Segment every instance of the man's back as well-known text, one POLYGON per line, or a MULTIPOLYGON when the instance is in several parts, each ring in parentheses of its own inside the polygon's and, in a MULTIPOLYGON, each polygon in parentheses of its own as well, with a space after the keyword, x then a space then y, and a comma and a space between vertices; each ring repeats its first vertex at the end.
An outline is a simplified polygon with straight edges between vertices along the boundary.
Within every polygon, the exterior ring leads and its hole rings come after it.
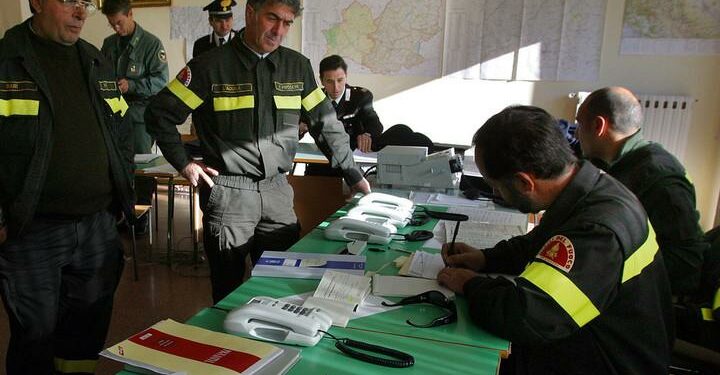
POLYGON ((624 148, 619 159, 609 167, 608 172, 631 190, 642 203, 657 234, 657 240, 663 255, 673 293, 678 294, 687 294, 695 292, 699 282, 704 253, 708 245, 703 239, 703 233, 699 225, 699 215, 696 209, 694 187, 687 178, 685 170, 677 159, 658 144, 632 139, 637 147, 624 148))

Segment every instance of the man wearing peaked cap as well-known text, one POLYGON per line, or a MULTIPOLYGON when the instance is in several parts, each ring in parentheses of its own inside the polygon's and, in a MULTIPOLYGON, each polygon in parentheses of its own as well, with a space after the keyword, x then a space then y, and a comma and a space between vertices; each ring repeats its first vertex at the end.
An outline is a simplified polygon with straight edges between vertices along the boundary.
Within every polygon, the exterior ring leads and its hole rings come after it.
POLYGON ((214 0, 203 8, 203 11, 208 11, 209 15, 209 23, 213 32, 196 40, 193 47, 193 58, 215 47, 223 45, 235 37, 236 31, 232 29, 233 23, 233 18, 232 7, 236 5, 235 0, 214 0))

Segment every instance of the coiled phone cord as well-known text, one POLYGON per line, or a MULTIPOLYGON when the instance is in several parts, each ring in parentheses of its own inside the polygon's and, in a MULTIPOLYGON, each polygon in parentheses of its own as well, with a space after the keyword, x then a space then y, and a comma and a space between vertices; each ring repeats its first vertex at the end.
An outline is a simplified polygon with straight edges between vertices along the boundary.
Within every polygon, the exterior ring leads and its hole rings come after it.
POLYGON ((414 358, 412 355, 392 349, 346 338, 338 338, 326 331, 318 330, 336 341, 335 346, 341 351, 351 357, 367 362, 386 367, 403 368, 414 365, 414 358), (397 359, 390 359, 372 355, 353 349, 356 348, 369 352, 379 353, 397 359))

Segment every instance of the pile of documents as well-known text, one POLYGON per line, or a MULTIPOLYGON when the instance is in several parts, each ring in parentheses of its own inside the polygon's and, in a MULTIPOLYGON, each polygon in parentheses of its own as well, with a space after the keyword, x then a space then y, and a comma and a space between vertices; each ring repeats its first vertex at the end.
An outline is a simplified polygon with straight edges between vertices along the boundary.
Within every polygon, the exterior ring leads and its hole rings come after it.
POLYGON ((321 279, 327 270, 339 271, 350 274, 362 276, 365 272, 366 256, 359 256, 331 254, 264 251, 252 271, 252 276, 281 277, 288 278, 321 279))

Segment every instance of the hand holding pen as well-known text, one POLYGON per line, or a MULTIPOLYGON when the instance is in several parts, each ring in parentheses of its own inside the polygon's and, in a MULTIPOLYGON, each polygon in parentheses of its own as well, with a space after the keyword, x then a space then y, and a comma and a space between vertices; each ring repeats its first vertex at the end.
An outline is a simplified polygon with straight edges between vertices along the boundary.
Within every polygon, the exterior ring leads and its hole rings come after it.
POLYGON ((445 264, 449 267, 455 267, 466 268, 474 271, 478 271, 485 268, 485 257, 483 252, 473 247, 461 242, 455 243, 450 242, 443 245, 441 253, 445 264))

